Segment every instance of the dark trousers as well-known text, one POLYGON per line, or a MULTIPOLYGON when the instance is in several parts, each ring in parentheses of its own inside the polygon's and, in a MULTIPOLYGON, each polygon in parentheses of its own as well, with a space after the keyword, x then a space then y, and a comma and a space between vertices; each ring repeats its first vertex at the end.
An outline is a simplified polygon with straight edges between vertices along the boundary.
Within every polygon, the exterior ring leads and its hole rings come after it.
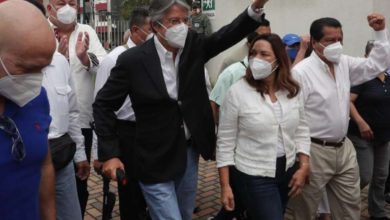
MULTIPOLYGON (((89 195, 87 182, 88 182, 88 179, 87 179, 83 181, 81 180, 76 176, 76 180, 78 196, 81 210, 83 218, 84 216, 89 195)), ((91 157, 92 137, 92 129, 90 128, 82 128, 81 130, 85 140, 85 151, 87 158, 88 162, 90 162, 91 157)), ((77 174, 77 167, 75 167, 75 171, 77 174)))
POLYGON ((240 191, 239 195, 247 208, 248 215, 250 219, 279 220, 283 220, 283 217, 288 200, 288 195, 289 189, 288 185, 295 170, 294 166, 285 171, 286 163, 286 157, 277 158, 276 173, 275 178, 248 175, 233 168, 233 172, 241 183, 240 191))
POLYGON ((232 189, 234 196, 235 210, 233 211, 228 211, 223 208, 225 207, 222 207, 218 213, 214 218, 214 220, 231 220, 235 218, 238 220, 247 219, 245 216, 246 206, 245 208, 242 200, 241 202, 242 196, 239 196, 240 192, 240 181, 237 174, 238 174, 235 170, 234 166, 230 166, 229 169, 229 183, 232 189))
POLYGON ((128 183, 124 186, 118 185, 119 203, 120 214, 121 220, 141 220, 148 219, 148 216, 146 212, 146 203, 139 185, 137 180, 134 177, 135 170, 134 161, 134 149, 135 137, 136 131, 134 122, 118 120, 117 127, 119 140, 121 148, 121 152, 122 156, 121 159, 123 162, 125 167, 125 171, 128 179, 128 183))
POLYGON ((389 172, 385 185, 385 194, 390 193, 390 162, 389 164, 389 172))

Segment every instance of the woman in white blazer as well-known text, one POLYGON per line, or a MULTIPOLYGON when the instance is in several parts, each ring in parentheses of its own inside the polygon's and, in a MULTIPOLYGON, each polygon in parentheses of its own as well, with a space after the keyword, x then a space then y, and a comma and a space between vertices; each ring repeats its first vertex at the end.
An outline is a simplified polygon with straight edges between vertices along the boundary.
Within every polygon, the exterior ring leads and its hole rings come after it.
POLYGON ((227 94, 221 107, 220 124, 218 134, 216 158, 220 176, 221 190, 221 201, 226 210, 234 210, 234 197, 229 182, 229 175, 232 175, 234 183, 240 190, 236 193, 240 200, 244 202, 250 219, 282 220, 288 197, 293 197, 299 194, 309 174, 309 162, 310 142, 309 129, 306 123, 303 106, 300 101, 299 94, 300 87, 290 74, 290 66, 287 55, 280 37, 274 34, 259 35, 252 43, 249 50, 249 66, 245 76, 231 87, 227 94), (293 168, 297 158, 299 162, 299 168, 293 168), (229 165, 233 167, 229 173, 229 165))

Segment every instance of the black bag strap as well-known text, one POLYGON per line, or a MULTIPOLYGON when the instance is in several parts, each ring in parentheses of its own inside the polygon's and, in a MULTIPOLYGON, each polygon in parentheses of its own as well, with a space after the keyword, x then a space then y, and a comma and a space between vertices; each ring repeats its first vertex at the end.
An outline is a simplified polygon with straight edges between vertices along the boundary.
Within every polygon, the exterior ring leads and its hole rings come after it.
POLYGON ((242 64, 246 69, 247 67, 244 62, 245 61, 240 61, 241 65, 242 64))

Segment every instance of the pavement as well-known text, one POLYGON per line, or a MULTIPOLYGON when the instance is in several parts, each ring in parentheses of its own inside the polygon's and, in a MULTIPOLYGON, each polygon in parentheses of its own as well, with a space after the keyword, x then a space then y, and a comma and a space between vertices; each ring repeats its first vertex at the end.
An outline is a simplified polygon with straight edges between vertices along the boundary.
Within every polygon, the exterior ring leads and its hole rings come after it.
MULTIPOLYGON (((220 199, 220 192, 218 175, 215 162, 207 162, 201 159, 199 169, 198 192, 196 203, 200 210, 193 216, 193 220, 206 220, 207 218, 215 215, 221 207, 219 197, 220 199)), ((90 195, 84 220, 101 220, 102 213, 102 205, 103 195, 102 190, 103 182, 101 177, 94 172, 89 179, 88 186, 90 195)), ((367 189, 363 189, 361 198, 362 202, 361 220, 369 220, 367 206, 367 189)), ((118 198, 113 212, 112 219, 115 220, 120 220, 118 202, 118 198)), ((288 209, 285 216, 285 220, 292 220, 291 213, 288 209)), ((110 187, 113 192, 117 192, 116 187, 116 183, 112 182, 110 187)), ((390 206, 386 204, 386 208, 389 216, 390 216, 390 206)))

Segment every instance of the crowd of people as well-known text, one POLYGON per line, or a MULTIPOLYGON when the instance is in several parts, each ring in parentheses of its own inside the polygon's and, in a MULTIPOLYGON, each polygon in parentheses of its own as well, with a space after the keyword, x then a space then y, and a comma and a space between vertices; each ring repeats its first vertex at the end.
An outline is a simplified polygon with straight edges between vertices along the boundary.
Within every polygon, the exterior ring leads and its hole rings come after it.
POLYGON ((390 43, 383 15, 374 13, 367 16, 368 25, 374 30, 374 40, 368 41, 363 58, 344 55, 342 24, 336 19, 327 17, 314 20, 309 28, 310 35, 288 34, 282 37, 271 32, 270 21, 266 20, 264 6, 268 0, 255 0, 227 25, 213 32, 207 16, 202 14, 198 2, 179 0, 152 0, 149 6, 136 8, 131 12, 128 32, 122 44, 107 53, 92 26, 77 23, 77 0, 50 0, 46 8, 37 0, 8 0, 0 3, 0 170, 3 176, 0 181, 1 191, 0 220, 83 220, 88 200, 87 182, 92 168, 106 178, 118 181, 121 170, 125 173, 127 184, 118 184, 120 216, 121 220, 191 220, 194 211, 198 179, 199 156, 206 160, 215 160, 219 174, 222 209, 211 220, 282 220, 288 206, 295 220, 331 219, 336 220, 360 220, 361 205, 360 193, 369 183, 368 206, 370 220, 387 220, 385 204, 390 197, 389 165, 390 159, 390 98, 389 91, 390 43), (212 58, 245 38, 245 43, 222 62, 218 79, 212 89, 205 64, 212 58))

